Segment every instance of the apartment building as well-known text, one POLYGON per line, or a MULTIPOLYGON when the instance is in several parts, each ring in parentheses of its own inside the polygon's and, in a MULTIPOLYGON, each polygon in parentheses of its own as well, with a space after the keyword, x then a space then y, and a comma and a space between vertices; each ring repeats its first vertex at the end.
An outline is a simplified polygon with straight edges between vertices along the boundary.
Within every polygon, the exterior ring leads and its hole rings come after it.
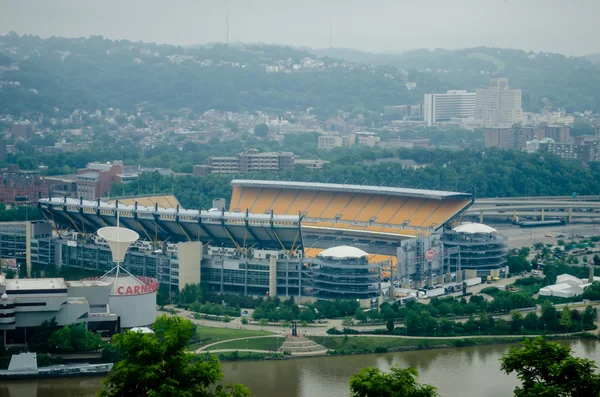
MULTIPOLYGON (((207 162, 207 166, 210 173, 219 174, 230 174, 249 173, 266 171, 277 172, 294 170, 294 154, 291 152, 271 152, 261 153, 255 149, 250 149, 235 156, 225 157, 210 156, 207 162)), ((206 167, 196 166, 194 172, 198 175, 202 175, 207 171, 206 167)))
POLYGON ((579 144, 575 143, 556 143, 548 142, 539 144, 539 152, 546 152, 554 154, 566 160, 577 160, 586 163, 596 161, 600 161, 600 141, 596 140, 586 141, 579 144))
POLYGON ((509 128, 487 128, 485 131, 485 147, 496 147, 508 150, 526 150, 527 142, 533 140, 536 136, 536 130, 532 127, 513 126, 509 128))
POLYGON ((475 118, 480 121, 483 127, 488 127, 496 128, 509 127, 517 123, 522 123, 523 119, 523 112, 521 104, 522 97, 522 93, 520 89, 510 89, 508 85, 508 78, 492 78, 488 87, 477 89, 475 99, 475 118))

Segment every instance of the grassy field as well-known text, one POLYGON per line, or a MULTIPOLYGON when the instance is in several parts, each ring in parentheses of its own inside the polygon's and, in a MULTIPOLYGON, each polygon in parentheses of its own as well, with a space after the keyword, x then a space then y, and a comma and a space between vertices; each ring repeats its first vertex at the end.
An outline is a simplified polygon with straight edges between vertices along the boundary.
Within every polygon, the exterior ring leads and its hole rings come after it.
POLYGON ((405 348, 425 348, 444 345, 458 347, 482 344, 507 343, 515 342, 523 339, 518 337, 494 338, 486 338, 452 339, 454 340, 442 339, 429 339, 389 338, 367 337, 326 337, 317 336, 309 338, 329 349, 339 351, 346 353, 357 352, 374 352, 379 349, 384 348, 390 350, 397 350, 405 348))
POLYGON ((265 338, 259 338, 253 339, 232 341, 218 344, 210 348, 215 350, 220 349, 245 349, 262 350, 275 351, 285 342, 285 338, 280 338, 269 337, 265 338))
POLYGON ((528 295, 531 296, 537 293, 538 293, 539 289, 543 287, 543 283, 534 283, 536 284, 524 285, 519 285, 513 284, 513 286, 518 289, 517 290, 516 292, 520 292, 528 295))
POLYGON ((211 327, 201 326, 197 326, 197 335, 189 346, 189 350, 196 350, 201 347, 219 341, 226 341, 232 339, 257 336, 273 335, 273 332, 253 330, 243 330, 211 327))

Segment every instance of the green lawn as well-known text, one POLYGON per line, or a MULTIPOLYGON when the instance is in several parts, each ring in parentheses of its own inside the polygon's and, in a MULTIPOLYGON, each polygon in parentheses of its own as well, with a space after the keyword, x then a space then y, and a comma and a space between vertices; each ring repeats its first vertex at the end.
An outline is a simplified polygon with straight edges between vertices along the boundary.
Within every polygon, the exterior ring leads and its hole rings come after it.
POLYGON ((218 344, 210 348, 215 350, 219 349, 246 349, 261 350, 276 351, 285 342, 285 338, 280 338, 269 337, 265 338, 259 338, 253 339, 232 341, 218 344))
POLYGON ((195 338, 193 338, 192 342, 189 346, 189 350, 196 350, 201 347, 216 342, 239 338, 258 336, 272 335, 273 332, 253 330, 244 330, 221 328, 202 326, 197 326, 197 334, 195 338))
POLYGON ((529 296, 531 296, 537 293, 538 293, 539 289, 543 287, 545 285, 542 283, 533 283, 535 284, 525 285, 519 285, 515 284, 511 285, 517 288, 516 292, 520 292, 525 294, 529 296))

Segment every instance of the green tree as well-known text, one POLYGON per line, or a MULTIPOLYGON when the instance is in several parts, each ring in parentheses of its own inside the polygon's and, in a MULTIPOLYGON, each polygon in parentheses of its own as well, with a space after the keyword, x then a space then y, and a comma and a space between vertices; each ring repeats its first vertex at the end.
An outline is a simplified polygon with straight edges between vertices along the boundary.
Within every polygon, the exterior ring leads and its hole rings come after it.
POLYGON ((248 322, 247 317, 246 319, 245 317, 241 319, 241 324, 244 326, 248 325, 249 321, 248 322))
POLYGON ((268 320, 265 318, 263 318, 259 320, 259 324, 261 325, 261 330, 264 330, 264 326, 267 325, 268 325, 268 320))
POLYGON ((349 328, 353 326, 354 324, 354 319, 352 318, 353 317, 347 316, 343 318, 342 323, 343 328, 349 328))
POLYGON ((547 341, 541 337, 532 340, 527 339, 521 343, 521 348, 511 348, 501 359, 501 369, 508 374, 515 372, 522 385, 515 388, 514 393, 515 397, 527 397, 550 396, 563 397, 600 396, 600 375, 595 374, 596 364, 592 361, 571 356, 571 349, 561 344, 547 341))
POLYGON ((410 367, 402 369, 394 365, 387 374, 376 368, 368 367, 363 369, 350 378, 350 383, 351 397, 433 397, 438 396, 435 387, 428 385, 422 385, 417 382, 418 372, 416 368, 410 367))
POLYGON ((357 308, 354 314, 354 318, 361 323, 365 323, 367 320, 367 316, 365 312, 360 308, 357 308))
POLYGON ((583 299, 594 300, 600 300, 600 282, 594 281, 592 284, 584 288, 584 293, 583 291, 582 297, 583 299))
POLYGON ((314 321, 315 317, 314 311, 310 308, 305 308, 299 313, 298 318, 300 321, 304 321, 308 323, 314 321))
POLYGON ((222 320, 226 325, 226 328, 228 328, 228 323, 232 321, 232 319, 229 315, 225 315, 222 320))
POLYGON ((394 329, 394 319, 390 318, 389 318, 387 322, 386 327, 389 333, 392 333, 394 329))
POLYGON ((565 327, 565 331, 566 333, 571 326, 572 326, 571 313, 570 309, 566 305, 561 312, 559 324, 565 327))
POLYGON ((188 320, 178 317, 169 317, 162 315, 154 324, 154 334, 145 334, 133 332, 127 332, 113 336, 113 345, 123 355, 124 359, 116 363, 108 377, 104 382, 104 390, 99 393, 98 397, 123 397, 127 396, 152 397, 167 397, 216 396, 221 397, 228 396, 241 397, 250 395, 250 390, 242 385, 214 386, 223 379, 220 363, 216 357, 212 356, 199 360, 185 350, 196 327, 188 320))
POLYGON ((583 323, 588 325, 592 325, 597 316, 596 311, 596 309, 590 305, 588 305, 583 313, 582 317, 582 321, 583 323))
POLYGON ((256 136, 260 137, 264 137, 268 136, 269 130, 268 126, 266 124, 262 123, 254 127, 254 132, 256 136))
POLYGON ((35 328, 34 329, 33 333, 30 337, 28 342, 28 346, 30 351, 41 352, 47 352, 49 349, 49 339, 53 333, 57 331, 60 328, 57 323, 55 316, 51 320, 47 320, 43 321, 41 325, 35 328))
POLYGON ((170 293, 169 286, 166 284, 160 284, 157 293, 157 304, 161 307, 165 306, 165 305, 169 304, 170 300, 170 293))
POLYGON ((556 329, 558 324, 557 313, 556 308, 552 304, 552 303, 546 300, 542 304, 542 308, 541 321, 546 324, 548 329, 556 329))
POLYGON ((98 350, 104 345, 99 335, 86 330, 85 325, 80 323, 81 324, 70 324, 52 333, 48 340, 48 346, 51 351, 68 353, 83 352, 98 350))

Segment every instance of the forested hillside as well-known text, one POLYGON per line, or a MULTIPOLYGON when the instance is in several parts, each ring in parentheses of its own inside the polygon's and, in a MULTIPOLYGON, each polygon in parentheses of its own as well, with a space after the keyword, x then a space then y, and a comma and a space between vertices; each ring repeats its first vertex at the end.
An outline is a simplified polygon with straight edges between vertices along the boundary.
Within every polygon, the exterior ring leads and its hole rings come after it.
POLYGON ((452 50, 437 49, 433 51, 423 49, 410 51, 398 54, 370 53, 348 49, 327 49, 311 51, 320 56, 330 56, 350 61, 376 65, 389 65, 409 70, 428 70, 430 76, 444 82, 446 87, 472 90, 489 82, 490 76, 500 74, 508 77, 510 86, 523 89, 523 106, 526 111, 538 111, 547 103, 556 108, 564 108, 569 112, 589 110, 600 111, 600 98, 597 94, 597 89, 600 85, 600 66, 589 61, 599 61, 598 54, 587 57, 568 57, 560 54, 548 53, 538 53, 509 49, 479 47, 470 49, 452 50))
POLYGON ((228 47, 222 46, 185 48, 167 45, 108 40, 101 37, 82 39, 51 38, 45 40, 32 36, 0 35, 0 65, 12 70, 3 70, 0 80, 19 81, 19 87, 0 89, 0 112, 20 113, 50 110, 54 105, 67 112, 77 108, 91 109, 113 107, 128 111, 141 107, 159 114, 172 112, 184 107, 200 113, 212 109, 241 112, 258 110, 280 112, 287 110, 304 110, 311 106, 316 114, 334 114, 338 109, 350 111, 357 106, 380 112, 384 105, 416 102, 424 93, 406 90, 403 76, 396 68, 378 67, 341 63, 331 59, 305 65, 300 61, 311 57, 309 53, 286 47, 249 45, 228 47))
POLYGON ((554 54, 536 54, 515 50, 480 48, 451 51, 442 50, 432 51, 419 50, 397 55, 371 54, 348 50, 316 51, 320 58, 304 50, 289 47, 258 45, 222 45, 185 47, 105 39, 100 36, 73 39, 61 38, 42 39, 35 36, 11 34, 0 37, 0 81, 7 84, 0 85, 0 112, 18 114, 59 111, 68 112, 78 108, 92 110, 112 107, 130 111, 142 108, 163 115, 184 107, 200 113, 212 108, 239 112, 260 110, 281 113, 286 110, 304 110, 311 107, 316 114, 326 117, 340 110, 365 109, 380 113, 383 106, 421 102, 424 93, 439 92, 449 89, 473 89, 487 83, 494 74, 501 73, 509 77, 511 86, 523 88, 523 101, 525 110, 535 111, 546 105, 571 111, 600 110, 600 99, 594 88, 600 86, 600 67, 583 58, 575 58, 554 54), (417 89, 407 90, 405 82, 417 82, 417 89))

